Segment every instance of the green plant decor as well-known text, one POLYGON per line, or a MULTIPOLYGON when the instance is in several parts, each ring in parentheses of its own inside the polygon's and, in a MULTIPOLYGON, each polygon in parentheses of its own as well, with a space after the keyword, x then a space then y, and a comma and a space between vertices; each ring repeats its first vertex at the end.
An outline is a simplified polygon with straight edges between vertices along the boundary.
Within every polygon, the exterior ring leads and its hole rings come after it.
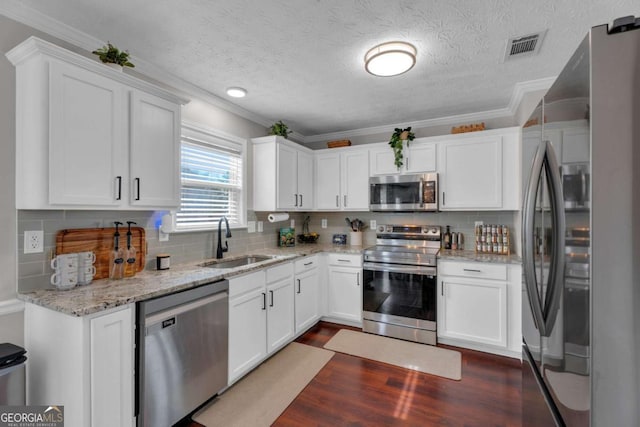
POLYGON ((129 55, 128 51, 121 51, 115 46, 108 42, 108 44, 92 52, 94 54, 98 55, 100 60, 104 63, 112 63, 117 64, 124 67, 136 67, 133 63, 129 62, 129 55))
POLYGON ((389 144, 392 148, 394 152, 394 163, 398 169, 403 166, 403 140, 407 140, 407 147, 409 144, 409 142, 415 139, 415 134, 411 131, 411 127, 404 128, 406 129, 395 128, 393 133, 390 139, 389 144))
POLYGON ((280 120, 272 125, 270 128, 270 134, 273 135, 281 136, 285 138, 293 131, 288 131, 288 126, 285 124, 280 120))

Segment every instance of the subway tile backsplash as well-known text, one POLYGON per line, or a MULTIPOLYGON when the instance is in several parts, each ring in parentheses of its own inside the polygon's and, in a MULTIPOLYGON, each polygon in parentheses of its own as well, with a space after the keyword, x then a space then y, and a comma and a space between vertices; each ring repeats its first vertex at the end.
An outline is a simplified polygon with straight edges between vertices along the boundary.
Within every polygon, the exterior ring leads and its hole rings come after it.
MULTIPOLYGON (((51 287, 49 281, 52 271, 48 263, 55 250, 56 233, 62 229, 113 227, 113 221, 134 221, 146 231, 147 246, 146 269, 155 269, 155 258, 158 253, 169 253, 173 264, 197 261, 214 257, 218 231, 209 231, 171 234, 168 242, 159 242, 157 228, 164 211, 102 211, 18 210, 18 288, 20 292, 51 287), (24 230, 44 230, 45 253, 35 254, 23 254, 24 230)), ((333 212, 290 213, 290 218, 295 220, 297 232, 301 232, 302 222, 308 214, 311 218, 309 229, 320 234, 319 243, 330 243, 333 234, 350 232, 344 218, 361 219, 367 226, 364 231, 363 246, 375 245, 375 231, 368 228, 371 219, 375 219, 378 224, 419 224, 450 225, 453 231, 465 233, 465 249, 474 251, 474 221, 482 221, 486 224, 504 224, 512 229, 512 242, 519 238, 519 225, 515 224, 516 212, 486 212, 480 211, 424 213, 395 213, 349 212, 333 212), (325 230, 321 228, 321 219, 327 219, 328 226, 325 230)), ((269 224, 266 212, 255 212, 249 211, 248 221, 263 221, 265 230, 261 233, 247 233, 247 229, 232 229, 233 237, 229 239, 229 251, 226 256, 248 252, 255 252, 277 246, 277 229, 289 226, 289 221, 269 224)), ((517 252, 517 248, 512 247, 512 252, 517 252)))

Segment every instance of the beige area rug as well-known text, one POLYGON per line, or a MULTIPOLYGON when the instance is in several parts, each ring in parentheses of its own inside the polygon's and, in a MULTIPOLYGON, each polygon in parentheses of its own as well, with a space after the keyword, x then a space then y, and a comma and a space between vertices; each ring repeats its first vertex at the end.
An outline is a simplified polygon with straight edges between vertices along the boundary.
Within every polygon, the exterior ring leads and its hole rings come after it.
POLYGON ((456 380, 461 380, 461 353, 456 351, 371 334, 342 329, 324 345, 324 348, 409 369, 456 380))
POLYGON ((270 426, 331 358, 335 353, 327 350, 293 342, 265 362, 218 397, 192 417, 193 420, 208 427, 219 426, 257 427, 262 426, 270 426))

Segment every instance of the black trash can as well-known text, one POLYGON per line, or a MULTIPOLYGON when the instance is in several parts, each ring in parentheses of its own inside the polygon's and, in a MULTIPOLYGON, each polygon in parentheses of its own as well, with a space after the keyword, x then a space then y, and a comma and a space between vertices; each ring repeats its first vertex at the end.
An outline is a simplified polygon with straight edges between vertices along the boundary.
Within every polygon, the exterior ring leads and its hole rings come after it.
POLYGON ((25 380, 26 376, 25 369, 25 364, 27 357, 25 356, 26 350, 19 346, 9 343, 0 343, 0 406, 9 405, 26 405, 26 395, 25 380))

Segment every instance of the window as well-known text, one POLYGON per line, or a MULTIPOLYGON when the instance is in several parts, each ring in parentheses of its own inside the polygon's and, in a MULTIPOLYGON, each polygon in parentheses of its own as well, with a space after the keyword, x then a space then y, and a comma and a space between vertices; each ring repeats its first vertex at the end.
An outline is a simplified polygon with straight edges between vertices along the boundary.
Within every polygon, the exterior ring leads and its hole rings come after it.
POLYGON ((219 219, 226 215, 231 227, 242 227, 246 225, 244 178, 244 163, 245 141, 218 131, 207 130, 191 125, 183 124, 181 142, 181 205, 175 216, 175 231, 217 228, 219 219))

